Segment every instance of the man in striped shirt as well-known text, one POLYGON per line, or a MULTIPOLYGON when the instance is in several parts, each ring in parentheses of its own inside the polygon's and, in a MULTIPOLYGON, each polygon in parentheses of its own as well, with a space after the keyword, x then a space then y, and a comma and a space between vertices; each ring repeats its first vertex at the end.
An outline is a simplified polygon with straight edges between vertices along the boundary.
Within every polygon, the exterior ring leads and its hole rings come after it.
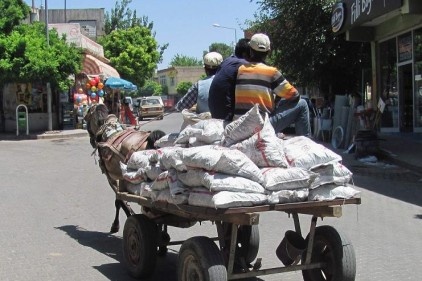
POLYGON ((311 133, 309 117, 309 110, 306 101, 300 98, 300 95, 296 88, 286 80, 277 68, 266 65, 264 60, 270 51, 270 41, 267 35, 260 33, 253 35, 249 43, 251 51, 250 63, 239 66, 236 82, 235 97, 235 115, 240 115, 245 113, 249 110, 257 103, 261 112, 269 114, 271 123, 277 134, 291 124, 295 123, 296 134, 310 137, 311 133))

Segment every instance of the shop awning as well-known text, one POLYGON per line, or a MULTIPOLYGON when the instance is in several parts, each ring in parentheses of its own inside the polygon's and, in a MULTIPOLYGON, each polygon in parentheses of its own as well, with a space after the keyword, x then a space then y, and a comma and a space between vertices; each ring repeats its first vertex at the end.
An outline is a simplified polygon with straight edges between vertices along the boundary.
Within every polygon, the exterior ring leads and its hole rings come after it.
POLYGON ((99 75, 103 76, 103 80, 109 77, 120 77, 120 76, 116 69, 91 55, 87 54, 84 55, 83 67, 82 72, 86 73, 88 75, 99 75))

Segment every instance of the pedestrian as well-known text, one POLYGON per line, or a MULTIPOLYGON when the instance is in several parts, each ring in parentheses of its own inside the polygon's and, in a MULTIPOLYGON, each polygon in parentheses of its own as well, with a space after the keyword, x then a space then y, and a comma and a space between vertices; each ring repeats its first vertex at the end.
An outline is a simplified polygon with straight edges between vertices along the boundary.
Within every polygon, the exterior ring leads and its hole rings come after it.
POLYGON ((250 62, 239 67, 236 81, 235 96, 235 114, 240 115, 245 113, 251 109, 257 103, 261 112, 270 114, 270 121, 277 134, 290 125, 295 123, 296 134, 311 137, 311 131, 309 117, 309 110, 306 101, 300 98, 300 95, 296 88, 288 82, 277 68, 266 65, 265 60, 270 51, 270 41, 268 36, 262 33, 258 33, 253 35, 249 43, 250 49, 250 62))
POLYGON ((235 49, 235 54, 225 59, 219 67, 211 84, 209 92, 209 106, 212 118, 221 119, 231 121, 234 115, 234 97, 237 73, 239 66, 248 62, 250 50, 249 44, 249 39, 243 38, 237 42, 235 49))
POLYGON ((175 106, 176 110, 181 111, 184 109, 189 109, 196 104, 196 113, 201 114, 199 113, 209 112, 208 101, 209 90, 210 86, 218 67, 224 59, 221 54, 217 52, 210 52, 205 55, 203 59, 204 63, 204 69, 206 74, 206 78, 198 81, 191 86, 187 92, 175 106))

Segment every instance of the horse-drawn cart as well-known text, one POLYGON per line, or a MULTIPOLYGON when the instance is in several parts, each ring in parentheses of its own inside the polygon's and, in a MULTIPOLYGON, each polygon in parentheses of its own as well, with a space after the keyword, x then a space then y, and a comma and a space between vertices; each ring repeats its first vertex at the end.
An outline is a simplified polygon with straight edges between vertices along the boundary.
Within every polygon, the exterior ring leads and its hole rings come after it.
MULTIPOLYGON (((263 172, 255 162, 262 160, 260 167, 277 167, 290 178, 286 181, 281 177, 282 190, 289 189, 306 188, 309 192, 316 175, 322 176, 318 185, 313 186, 313 190, 325 190, 326 186, 330 192, 336 189, 339 181, 342 194, 352 174, 338 162, 341 157, 305 137, 299 137, 290 142, 289 149, 279 141, 267 119, 253 144, 251 159, 238 149, 230 149, 226 147, 214 147, 200 153, 194 149, 186 148, 183 162, 180 154, 173 147, 166 153, 162 150, 154 152, 156 142, 166 135, 158 130, 147 132, 124 128, 114 115, 109 115, 108 110, 103 104, 92 106, 85 117, 91 144, 99 156, 99 165, 116 195, 115 205, 116 213, 111 232, 119 231, 119 210, 123 209, 128 217, 123 230, 123 249, 125 261, 130 274, 137 278, 147 277, 154 272, 158 256, 166 253, 169 245, 180 245, 178 267, 178 281, 224 281, 294 271, 302 271, 304 281, 354 281, 356 273, 356 262, 353 247, 346 237, 329 225, 316 226, 318 217, 341 217, 343 204, 360 204, 361 200, 350 195, 336 195, 328 198, 352 198, 316 201, 327 197, 307 197, 287 201, 299 203, 265 204, 261 202, 287 202, 269 200, 266 192, 276 191, 269 180, 265 180, 267 189, 260 185, 264 182, 264 175, 275 176, 276 172, 263 172), (198 207, 210 201, 208 197, 194 204, 190 200, 193 190, 189 190, 189 200, 179 204, 172 200, 140 196, 141 192, 130 192, 129 183, 138 184, 145 180, 143 173, 155 183, 159 182, 160 175, 164 175, 166 186, 156 190, 165 191, 173 197, 182 193, 175 184, 179 179, 176 169, 185 164, 184 179, 191 178, 187 166, 199 168, 212 173, 200 176, 201 181, 185 185, 193 187, 205 185, 216 172, 236 176, 230 192, 238 197, 248 189, 261 201, 246 200, 251 207, 230 207, 215 204, 211 207, 198 207), (260 240, 258 225, 261 212, 276 211, 288 213, 294 220, 294 230, 288 230, 276 249, 276 256, 285 266, 262 269, 261 258, 257 258, 260 240), (217 226, 217 237, 199 236, 190 238, 185 241, 172 241, 167 231, 168 226, 187 228, 201 221, 210 221, 217 226), (135 153, 143 150, 156 153, 148 156, 149 172, 153 171, 151 163, 157 164, 160 158, 159 174, 154 177, 148 175, 146 167, 136 167, 135 172, 126 179, 122 169, 129 163, 135 153), (309 233, 303 237, 298 214, 311 215, 309 233), (127 202, 139 204, 143 212, 136 214, 127 202), (297 179, 303 181, 302 185, 289 186, 297 179), (211 161, 198 156, 219 156, 211 161), (303 167, 299 169, 300 175, 293 172, 301 162, 303 167), (321 170, 308 171, 313 167, 326 167, 321 170), (272 129, 265 134, 265 127, 272 129), (288 158, 291 164, 283 164, 288 158), (178 191, 172 195, 170 189, 178 191), (270 138, 264 142, 266 134, 270 138), (274 148, 270 152, 265 148, 274 148)), ((227 181, 213 193, 226 195, 227 181)), ((257 126, 248 126, 252 133, 252 141, 257 126)), ((259 111, 255 108, 256 118, 261 118, 259 111)), ((244 133, 244 126, 237 131, 244 133)))
POLYGON ((353 246, 348 239, 331 226, 316 226, 318 217, 342 217, 342 206, 348 204, 360 204, 360 198, 329 200, 331 201, 310 201, 295 203, 276 204, 220 209, 187 205, 177 205, 164 202, 152 201, 148 198, 131 194, 114 186, 117 199, 127 202, 138 203, 142 208, 142 214, 134 214, 128 217, 124 227, 123 238, 123 248, 126 265, 131 275, 139 278, 149 276, 154 272, 157 256, 167 253, 167 246, 174 245, 181 245, 178 264, 178 280, 231 280, 301 270, 305 281, 328 280, 334 281, 355 280, 356 264, 353 246), (261 258, 256 259, 259 246, 259 233, 258 228, 260 213, 269 211, 279 211, 289 213, 294 221, 295 231, 289 230, 277 249, 277 255, 285 265, 281 267, 261 269, 261 258), (170 237, 167 232, 167 226, 171 226, 185 228, 202 221, 212 221, 217 227, 218 238, 202 236, 192 237, 184 241, 171 241, 170 237), (310 231, 303 240, 298 214, 311 215, 310 231))

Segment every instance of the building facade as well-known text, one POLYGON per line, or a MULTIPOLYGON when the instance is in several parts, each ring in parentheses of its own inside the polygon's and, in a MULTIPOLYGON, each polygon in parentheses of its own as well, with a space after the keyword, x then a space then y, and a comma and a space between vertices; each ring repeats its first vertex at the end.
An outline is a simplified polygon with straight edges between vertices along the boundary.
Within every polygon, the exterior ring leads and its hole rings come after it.
POLYGON ((177 95, 177 85, 181 82, 189 82, 194 83, 200 79, 205 73, 203 66, 189 66, 183 67, 179 66, 175 66, 160 70, 158 70, 156 74, 156 78, 157 82, 168 89, 168 95, 173 96, 177 95))
POLYGON ((334 4, 332 15, 332 29, 335 34, 345 34, 347 41, 371 42, 371 55, 372 65, 371 76, 365 88, 364 98, 366 107, 379 111, 381 115, 378 126, 381 132, 422 132, 422 0, 385 0, 381 1, 373 0, 344 0, 334 4))

